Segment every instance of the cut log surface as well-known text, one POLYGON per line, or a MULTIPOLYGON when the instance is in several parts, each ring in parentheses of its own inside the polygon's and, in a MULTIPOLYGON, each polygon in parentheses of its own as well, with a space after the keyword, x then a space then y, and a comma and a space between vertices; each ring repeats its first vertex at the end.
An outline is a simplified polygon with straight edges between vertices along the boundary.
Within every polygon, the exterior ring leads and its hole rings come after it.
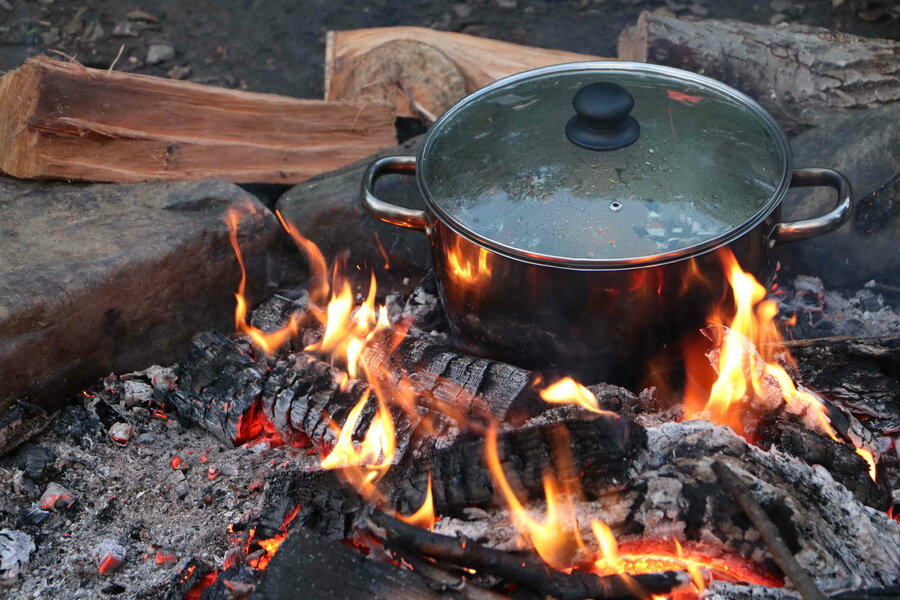
POLYGON ((688 21, 642 12, 636 25, 623 31, 618 42, 619 59, 655 63, 692 71, 714 78, 742 91, 758 101, 788 130, 795 132, 826 122, 842 111, 885 105, 900 99, 900 41, 859 37, 801 24, 785 23, 773 26, 759 25, 733 20, 688 21))
POLYGON ((464 96, 498 79, 520 72, 545 66, 579 61, 602 60, 597 56, 526 46, 451 32, 447 32, 418 27, 388 27, 328 32, 326 40, 325 74, 325 99, 332 100, 364 98, 389 102, 395 108, 397 115, 432 120, 464 96))
POLYGON ((124 182, 220 178, 236 182, 294 183, 353 162, 396 143, 393 112, 384 103, 305 100, 206 86, 189 82, 86 68, 81 65, 38 57, 0 78, 0 170, 18 177, 124 182))

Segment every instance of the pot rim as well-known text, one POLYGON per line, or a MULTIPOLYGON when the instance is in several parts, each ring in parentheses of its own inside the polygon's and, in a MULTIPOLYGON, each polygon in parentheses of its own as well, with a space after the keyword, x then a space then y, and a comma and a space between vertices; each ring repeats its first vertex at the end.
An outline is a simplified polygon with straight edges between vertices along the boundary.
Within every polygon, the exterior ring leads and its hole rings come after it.
POLYGON ((717 80, 691 72, 671 67, 628 61, 607 60, 575 62, 549 66, 518 73, 498 80, 468 95, 448 110, 432 124, 417 152, 416 161, 416 181, 430 214, 463 238, 488 250, 510 258, 534 264, 584 270, 624 269, 660 265, 700 255, 729 244, 757 226, 772 214, 780 204, 790 185, 792 166, 791 150, 785 133, 770 114, 752 98, 717 80), (659 74, 713 89, 727 96, 756 115, 775 141, 781 157, 782 176, 770 199, 753 215, 742 224, 717 236, 693 245, 660 254, 629 258, 570 258, 531 252, 490 239, 473 231, 452 217, 433 197, 425 182, 428 164, 424 158, 443 125, 457 113, 490 92, 517 82, 550 74, 581 70, 659 74))

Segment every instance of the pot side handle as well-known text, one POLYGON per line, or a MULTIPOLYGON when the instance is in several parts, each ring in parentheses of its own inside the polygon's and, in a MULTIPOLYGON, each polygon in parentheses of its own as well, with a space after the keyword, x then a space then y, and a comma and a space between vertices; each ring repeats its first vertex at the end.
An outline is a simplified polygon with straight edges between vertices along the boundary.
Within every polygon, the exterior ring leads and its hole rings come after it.
POLYGON ((415 173, 416 165, 416 156, 387 156, 376 160, 367 168, 364 174, 361 187, 361 198, 363 206, 374 216, 388 223, 403 227, 420 230, 425 230, 428 225, 427 215, 424 211, 397 206, 383 201, 377 198, 374 193, 374 187, 377 180, 380 176, 391 173, 411 175, 415 173))
POLYGON ((770 244, 775 245, 815 237, 832 231, 840 227, 849 220, 853 205, 852 191, 849 180, 842 174, 831 169, 807 168, 807 169, 794 169, 789 187, 807 187, 828 186, 836 190, 838 194, 837 206, 830 212, 821 216, 804 220, 780 223, 775 226, 770 237, 770 244))

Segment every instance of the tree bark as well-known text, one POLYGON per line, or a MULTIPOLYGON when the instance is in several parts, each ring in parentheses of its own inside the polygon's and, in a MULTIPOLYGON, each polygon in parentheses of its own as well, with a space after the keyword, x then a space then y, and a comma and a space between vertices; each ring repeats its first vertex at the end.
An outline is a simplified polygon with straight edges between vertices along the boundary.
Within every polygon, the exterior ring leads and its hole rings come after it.
POLYGON ((219 178, 237 182, 294 183, 356 161, 396 143, 393 112, 384 103, 305 100, 221 88, 148 76, 85 68, 78 64, 39 57, 0 78, 0 170, 21 178, 58 178, 94 181, 129 182, 219 178))
POLYGON ((635 26, 625 29, 619 37, 618 54, 620 59, 655 63, 693 71, 723 82, 742 91, 758 101, 789 131, 796 132, 823 123, 842 111, 883 105, 900 100, 900 41, 865 38, 835 32, 822 28, 787 23, 774 26, 756 25, 733 20, 686 21, 643 12, 635 26))

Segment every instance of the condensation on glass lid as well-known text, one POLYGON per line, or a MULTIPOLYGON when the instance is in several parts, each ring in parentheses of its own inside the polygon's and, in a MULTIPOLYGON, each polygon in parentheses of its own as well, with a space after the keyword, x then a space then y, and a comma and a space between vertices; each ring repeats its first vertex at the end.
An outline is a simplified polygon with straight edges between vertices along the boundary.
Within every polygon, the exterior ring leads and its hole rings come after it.
POLYGON ((515 90, 498 89, 465 106, 436 132, 423 160, 423 178, 433 199, 450 218, 480 236, 531 253, 574 259, 609 259, 643 257, 690 247, 729 232, 753 217, 770 200, 783 174, 783 162, 776 141, 764 120, 725 94, 677 79, 617 72, 598 74, 579 71, 552 75, 514 84, 515 90), (619 150, 600 152, 578 147, 565 138, 565 124, 573 113, 571 98, 582 86, 600 79, 622 84, 636 99, 632 114, 640 122, 641 134, 636 142, 619 150))

